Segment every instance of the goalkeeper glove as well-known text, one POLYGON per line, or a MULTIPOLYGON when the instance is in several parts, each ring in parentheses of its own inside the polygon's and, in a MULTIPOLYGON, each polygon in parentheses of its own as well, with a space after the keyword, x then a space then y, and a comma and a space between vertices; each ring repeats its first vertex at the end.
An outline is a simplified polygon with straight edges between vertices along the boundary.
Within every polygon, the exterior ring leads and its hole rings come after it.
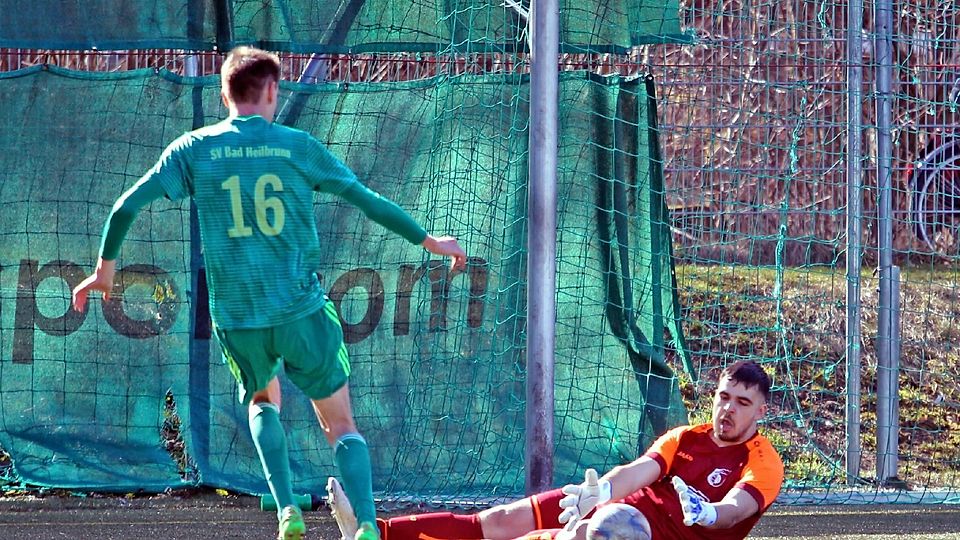
POLYGON ((702 499, 702 497, 689 488, 685 482, 678 476, 672 476, 672 485, 678 494, 684 517, 683 523, 687 526, 691 526, 697 524, 708 527, 717 522, 717 511, 714 505, 702 499))
POLYGON ((606 480, 598 481, 597 472, 593 469, 587 469, 585 473, 585 481, 579 485, 566 485, 561 490, 566 496, 559 501, 559 506, 564 509, 559 517, 559 522, 567 524, 565 528, 571 530, 578 520, 595 507, 610 500, 612 491, 610 482, 606 480))

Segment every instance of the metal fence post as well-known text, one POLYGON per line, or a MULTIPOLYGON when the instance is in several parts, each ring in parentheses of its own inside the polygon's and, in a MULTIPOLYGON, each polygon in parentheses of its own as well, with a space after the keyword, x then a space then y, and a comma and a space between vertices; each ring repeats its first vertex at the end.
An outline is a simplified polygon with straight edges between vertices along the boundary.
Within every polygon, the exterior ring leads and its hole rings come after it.
POLYGON ((888 328, 888 343, 884 348, 884 356, 878 359, 877 382, 877 479, 880 484, 890 487, 904 487, 903 483, 898 476, 899 440, 899 396, 900 332, 900 267, 892 266, 888 272, 890 276, 890 294, 893 304, 889 306, 886 324, 888 328))
POLYGON ((892 172, 892 80, 893 8, 891 0, 875 0, 876 27, 875 48, 877 57, 876 90, 877 138, 877 177, 879 197, 878 211, 879 289, 877 351, 878 358, 877 375, 877 480, 882 484, 896 477, 896 446, 898 427, 895 414, 898 391, 897 375, 896 334, 894 321, 899 319, 899 279, 895 279, 893 261, 892 172))
POLYGON ((526 468, 526 490, 528 494, 551 488, 553 472, 554 368, 556 300, 557 147, 559 19, 558 0, 534 0, 532 4, 532 44, 530 98, 529 158, 527 296, 527 354, 525 462, 526 468))
POLYGON ((847 10, 847 115, 848 123, 847 144, 846 275, 847 284, 846 291, 846 443, 845 451, 847 483, 855 483, 859 476, 861 456, 860 434, 861 350, 861 297, 862 205, 862 101, 862 56, 863 0, 850 0, 847 10))

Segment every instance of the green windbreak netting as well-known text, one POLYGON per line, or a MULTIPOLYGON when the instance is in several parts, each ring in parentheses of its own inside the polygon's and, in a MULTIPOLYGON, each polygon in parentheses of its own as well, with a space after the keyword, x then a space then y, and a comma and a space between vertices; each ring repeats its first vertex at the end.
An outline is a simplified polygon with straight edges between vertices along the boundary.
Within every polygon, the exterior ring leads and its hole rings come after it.
MULTIPOLYGON (((33 69, 0 78, 1 115, 7 129, 0 134, 2 225, 0 229, 0 446, 10 454, 18 477, 30 483, 110 489, 153 488, 195 481, 252 492, 267 491, 232 380, 209 336, 189 325, 192 304, 189 205, 157 201, 136 221, 118 262, 126 281, 113 303, 92 302, 86 316, 68 312, 69 290, 92 265, 109 205, 157 158, 165 143, 193 125, 222 118, 216 78, 182 80, 162 70, 100 75, 33 69), (186 457, 165 449, 173 424, 186 441, 186 457), (177 426, 165 399, 168 389, 177 406, 177 426), (190 348, 199 345, 205 351, 189 366, 190 348)), ((527 140, 529 100, 527 78, 516 76, 471 76, 414 82, 284 87, 285 99, 295 90, 304 99, 295 125, 314 133, 375 189, 403 205, 432 232, 457 234, 471 257, 468 271, 458 275, 332 197, 318 197, 318 222, 326 257, 318 271, 343 320, 353 371, 351 390, 358 424, 371 446, 376 489, 385 499, 428 497, 450 501, 513 496, 523 492, 527 140)), ((556 483, 576 480, 587 465, 603 470, 634 457, 662 430, 687 420, 672 366, 687 364, 679 328, 650 82, 567 73, 560 77, 560 114, 556 381, 556 483)), ((298 491, 319 492, 335 466, 306 399, 285 382, 284 411, 298 491)))
MULTIPOLYGON (((493 2, 485 0, 414 0, 405 2, 348 0, 319 2, 303 0, 157 0, 150 2, 124 3, 103 0, 25 3, 14 0, 0 0, 0 47, 79 49, 178 48, 197 50, 228 49, 238 44, 256 44, 267 48, 297 52, 365 52, 434 51, 483 52, 491 50, 525 50, 528 37, 527 22, 529 5, 527 1, 493 2)), ((678 0, 618 0, 610 2, 561 0, 561 40, 566 50, 622 51, 639 44, 688 41, 680 29, 678 0)))
POLYGON ((0 122, 6 127, 0 138, 0 232, 0 419, 0 445, 15 459, 17 473, 28 482, 45 485, 160 489, 179 481, 177 468, 159 441, 167 387, 184 396, 187 380, 188 322, 186 300, 189 271, 184 232, 189 225, 187 214, 170 204, 157 208, 134 226, 121 261, 119 301, 92 304, 84 315, 69 309, 70 290, 90 271, 95 238, 113 201, 154 158, 161 145, 188 127, 192 112, 188 89, 142 73, 99 76, 32 69, 0 77, 0 122))
POLYGON ((101 50, 140 48, 164 48, 206 50, 216 43, 217 29, 216 0, 158 0, 135 2, 118 2, 107 0, 72 0, 52 2, 24 2, 17 0, 0 0, 0 47, 15 48, 101 50))

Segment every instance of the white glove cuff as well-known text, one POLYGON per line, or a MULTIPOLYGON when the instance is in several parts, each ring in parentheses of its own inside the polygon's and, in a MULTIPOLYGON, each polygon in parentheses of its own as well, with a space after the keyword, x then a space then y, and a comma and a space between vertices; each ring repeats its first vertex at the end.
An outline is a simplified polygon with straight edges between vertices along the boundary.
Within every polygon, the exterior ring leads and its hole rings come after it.
POLYGON ((704 502, 702 504, 703 512, 697 522, 699 524, 706 527, 710 527, 716 523, 718 516, 716 508, 713 504, 704 502))
POLYGON ((611 483, 607 480, 601 480, 598 484, 599 491, 598 496, 598 500, 597 505, 602 504, 609 501, 612 497, 612 488, 611 483))

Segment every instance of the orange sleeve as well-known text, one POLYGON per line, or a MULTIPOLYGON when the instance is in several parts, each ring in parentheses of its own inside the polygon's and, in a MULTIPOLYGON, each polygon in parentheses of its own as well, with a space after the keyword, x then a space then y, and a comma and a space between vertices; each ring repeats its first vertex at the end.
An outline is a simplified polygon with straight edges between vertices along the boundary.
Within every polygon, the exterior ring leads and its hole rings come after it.
POLYGON ((665 476, 669 471, 679 446, 681 435, 692 427, 690 426, 681 426, 670 430, 665 433, 654 442, 647 451, 645 455, 658 462, 661 468, 661 477, 665 476))
POLYGON ((761 510, 765 510, 777 497, 781 488, 784 477, 784 468, 781 458, 768 440, 764 436, 759 436, 749 443, 749 452, 746 466, 740 481, 737 486, 751 494, 757 501, 761 510))

